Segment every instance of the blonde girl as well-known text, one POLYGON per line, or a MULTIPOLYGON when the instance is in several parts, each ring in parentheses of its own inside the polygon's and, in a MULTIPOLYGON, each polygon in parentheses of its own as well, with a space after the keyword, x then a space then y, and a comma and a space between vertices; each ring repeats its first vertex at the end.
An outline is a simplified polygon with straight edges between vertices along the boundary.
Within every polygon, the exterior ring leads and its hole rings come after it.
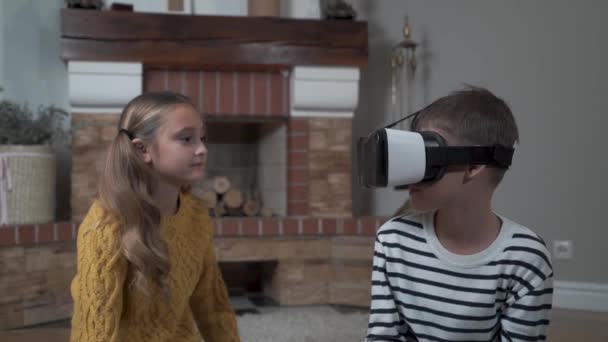
POLYGON ((201 116, 187 97, 171 92, 157 92, 140 95, 127 104, 120 117, 115 137, 109 147, 100 181, 99 194, 79 228, 77 243, 78 269, 71 288, 74 305, 71 341, 136 342, 200 341, 213 342, 239 341, 235 317, 214 253, 212 240, 213 230, 209 217, 201 202, 188 192, 189 185, 203 177, 207 154, 205 143, 205 127, 201 116))

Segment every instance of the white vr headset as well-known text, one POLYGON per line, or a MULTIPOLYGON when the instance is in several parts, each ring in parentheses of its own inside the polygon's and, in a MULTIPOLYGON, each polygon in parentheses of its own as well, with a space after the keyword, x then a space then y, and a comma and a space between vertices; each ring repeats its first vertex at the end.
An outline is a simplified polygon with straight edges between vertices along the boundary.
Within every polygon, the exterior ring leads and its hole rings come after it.
POLYGON ((417 112, 381 129, 375 130, 366 137, 359 139, 357 147, 357 160, 360 184, 365 187, 388 187, 405 188, 409 185, 421 182, 431 182, 440 180, 449 165, 476 165, 485 164, 507 169, 511 164, 514 148, 499 145, 489 146, 447 146, 444 138, 436 132, 424 131, 418 132, 389 129, 398 123, 417 114, 417 112))

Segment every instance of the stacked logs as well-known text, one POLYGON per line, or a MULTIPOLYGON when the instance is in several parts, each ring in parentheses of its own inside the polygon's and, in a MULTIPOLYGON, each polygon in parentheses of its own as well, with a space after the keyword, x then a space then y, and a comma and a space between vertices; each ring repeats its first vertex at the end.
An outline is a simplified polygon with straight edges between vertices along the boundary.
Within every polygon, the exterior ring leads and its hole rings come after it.
POLYGON ((200 191, 198 194, 204 201, 209 209, 211 215, 216 217, 227 216, 255 216, 272 217, 274 213, 272 209, 267 207, 262 207, 259 201, 250 196, 246 196, 243 191, 233 186, 228 178, 224 176, 218 176, 213 179, 212 184, 212 189, 200 191))

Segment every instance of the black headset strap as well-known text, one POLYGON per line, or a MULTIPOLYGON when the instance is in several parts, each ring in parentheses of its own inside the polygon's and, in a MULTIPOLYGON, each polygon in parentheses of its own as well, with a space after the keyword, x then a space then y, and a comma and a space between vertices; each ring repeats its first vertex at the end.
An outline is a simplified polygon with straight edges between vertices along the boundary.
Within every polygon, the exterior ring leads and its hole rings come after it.
POLYGON ((392 123, 385 126, 385 127, 383 128, 388 129, 393 127, 399 123, 412 117, 416 117, 420 112, 420 110, 419 110, 396 121, 392 123))
POLYGON ((427 165, 434 166, 486 164, 493 165, 507 169, 511 165, 514 149, 498 145, 492 146, 426 146, 427 165))

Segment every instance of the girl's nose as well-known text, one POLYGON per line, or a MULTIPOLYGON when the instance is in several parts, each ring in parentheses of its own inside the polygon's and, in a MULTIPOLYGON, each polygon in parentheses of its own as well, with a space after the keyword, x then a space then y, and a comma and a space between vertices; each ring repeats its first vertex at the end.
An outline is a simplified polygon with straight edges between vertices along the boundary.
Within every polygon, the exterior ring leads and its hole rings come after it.
POLYGON ((201 140, 197 148, 195 153, 198 155, 208 154, 207 153, 207 149, 206 144, 202 141, 201 140))

